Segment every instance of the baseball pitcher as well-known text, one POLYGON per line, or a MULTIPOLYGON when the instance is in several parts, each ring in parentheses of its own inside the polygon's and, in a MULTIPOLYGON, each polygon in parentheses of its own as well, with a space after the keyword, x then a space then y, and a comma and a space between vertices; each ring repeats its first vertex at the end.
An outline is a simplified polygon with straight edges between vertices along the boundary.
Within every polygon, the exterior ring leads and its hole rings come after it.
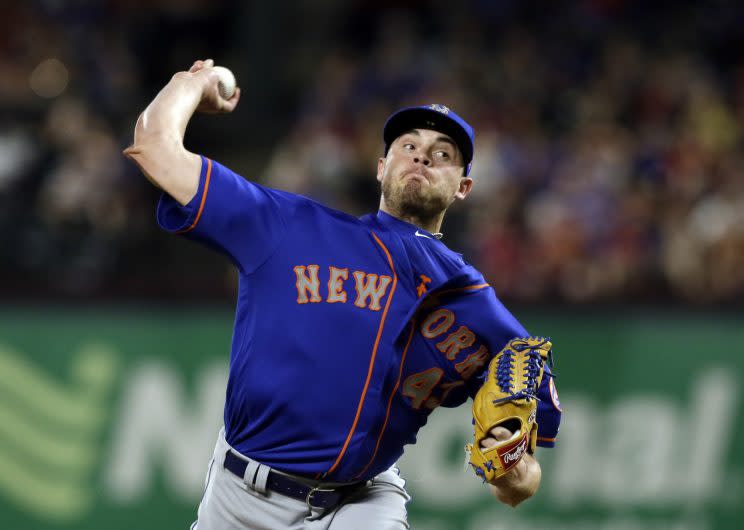
POLYGON ((193 530, 272 529, 408 529, 405 505, 410 499, 395 463, 437 406, 456 407, 473 397, 474 441, 467 446, 475 479, 487 483, 499 501, 514 506, 535 494, 542 473, 535 455, 536 446, 552 447, 559 428, 560 408, 551 370, 552 346, 548 339, 531 336, 497 298, 481 274, 442 242, 440 230, 447 207, 469 195, 474 183, 469 175, 474 151, 474 129, 446 105, 415 106, 396 111, 383 126, 383 154, 376 165, 381 194, 379 211, 359 219, 297 195, 254 184, 214 160, 185 150, 183 142, 186 127, 194 112, 231 112, 237 107, 240 90, 226 100, 220 95, 213 61, 196 61, 188 72, 177 72, 140 116, 135 127, 134 144, 124 152, 163 193, 157 209, 157 221, 166 230, 203 243, 228 257, 239 271, 239 285, 224 416, 193 530))

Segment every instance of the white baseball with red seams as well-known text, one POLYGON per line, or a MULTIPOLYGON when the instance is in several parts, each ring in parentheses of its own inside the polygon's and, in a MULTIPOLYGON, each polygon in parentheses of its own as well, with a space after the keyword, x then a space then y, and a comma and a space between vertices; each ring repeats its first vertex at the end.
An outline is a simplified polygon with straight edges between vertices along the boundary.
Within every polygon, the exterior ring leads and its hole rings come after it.
POLYGON ((218 89, 221 97, 225 99, 229 99, 234 95, 236 86, 236 80, 234 75, 228 68, 220 66, 214 66, 213 71, 219 76, 218 89))

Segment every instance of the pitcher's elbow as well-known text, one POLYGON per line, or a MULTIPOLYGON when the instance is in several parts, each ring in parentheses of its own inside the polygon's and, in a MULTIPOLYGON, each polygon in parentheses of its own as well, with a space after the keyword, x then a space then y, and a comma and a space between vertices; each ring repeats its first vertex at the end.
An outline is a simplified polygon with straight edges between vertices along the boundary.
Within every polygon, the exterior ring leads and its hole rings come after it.
POLYGON ((142 169, 152 165, 156 160, 158 150, 150 143, 140 141, 137 141, 122 151, 123 155, 137 164, 142 169))

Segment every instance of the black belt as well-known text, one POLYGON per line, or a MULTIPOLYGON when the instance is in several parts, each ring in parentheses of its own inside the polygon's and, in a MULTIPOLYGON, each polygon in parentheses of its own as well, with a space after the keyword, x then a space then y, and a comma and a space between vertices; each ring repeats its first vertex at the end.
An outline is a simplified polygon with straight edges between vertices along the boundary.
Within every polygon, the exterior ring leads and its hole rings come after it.
MULTIPOLYGON (((309 508, 331 509, 335 507, 347 496, 362 487, 367 482, 360 482, 333 488, 313 487, 276 472, 270 471, 267 478, 266 489, 306 502, 309 508)), ((228 470, 242 479, 244 477, 248 462, 235 455, 232 451, 228 450, 225 458, 224 467, 228 470)))

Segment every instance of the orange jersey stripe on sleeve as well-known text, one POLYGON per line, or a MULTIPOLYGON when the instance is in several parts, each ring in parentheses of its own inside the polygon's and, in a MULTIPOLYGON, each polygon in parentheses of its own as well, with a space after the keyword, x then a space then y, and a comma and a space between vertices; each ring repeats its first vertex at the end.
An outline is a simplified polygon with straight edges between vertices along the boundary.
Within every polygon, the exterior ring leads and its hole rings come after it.
POLYGON ((440 295, 447 294, 455 292, 464 291, 473 291, 482 289, 486 288, 490 286, 487 282, 482 284, 480 284, 463 287, 456 288, 439 291, 435 294, 440 295))
POLYGON ((208 193, 211 175, 212 163, 211 159, 205 158, 207 162, 207 169, 205 179, 204 190, 198 211, 196 216, 192 224, 188 227, 180 230, 175 233, 180 234, 189 232, 195 228, 199 221, 203 211, 205 204, 206 198, 208 193))

